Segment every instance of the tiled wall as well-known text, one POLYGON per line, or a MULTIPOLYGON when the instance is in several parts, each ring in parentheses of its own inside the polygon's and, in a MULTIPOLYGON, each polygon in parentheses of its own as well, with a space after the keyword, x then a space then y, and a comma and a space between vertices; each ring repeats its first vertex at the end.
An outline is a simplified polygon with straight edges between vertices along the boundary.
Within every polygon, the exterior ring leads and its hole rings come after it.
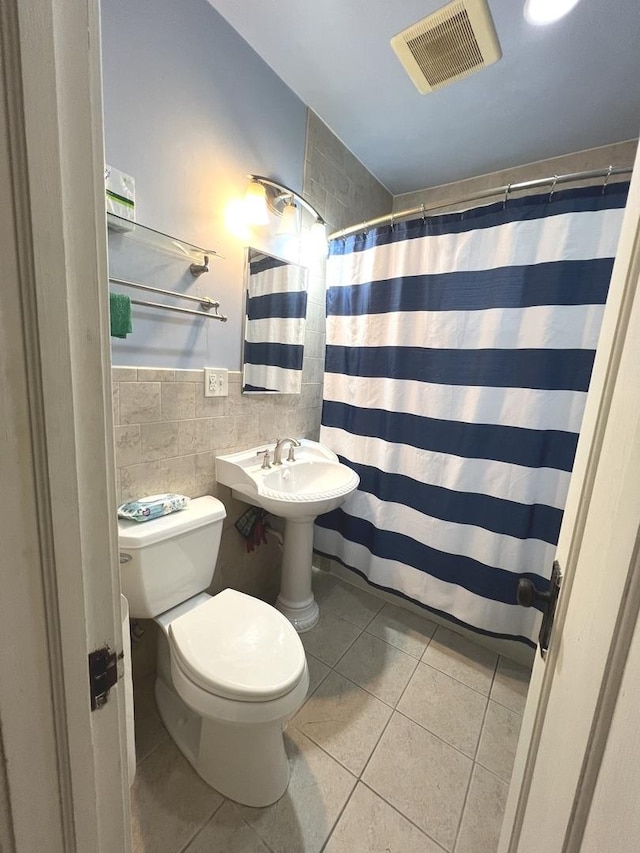
MULTIPOLYGON (((195 497, 208 494, 220 497, 228 510, 213 588, 214 592, 229 585, 271 601, 277 595, 279 554, 275 541, 249 555, 233 524, 247 506, 231 499, 230 490, 217 484, 215 477, 215 455, 275 441, 277 437, 287 435, 317 438, 321 397, 320 375, 314 383, 305 382, 301 395, 292 396, 243 396, 240 392, 240 372, 229 373, 229 397, 208 398, 204 396, 203 370, 168 370, 125 367, 116 367, 112 369, 118 501, 122 502, 158 492, 173 491, 195 497)), ((318 369, 314 364, 305 378, 318 369)))
MULTIPOLYGON (((606 168, 610 165, 619 166, 633 165, 638 140, 632 140, 577 152, 546 160, 528 164, 462 181, 416 191, 396 196, 393 201, 393 210, 397 212, 417 207, 424 203, 427 206, 448 203, 447 212, 470 206, 468 202, 460 205, 450 205, 451 201, 471 193, 480 192, 511 183, 538 179, 553 175, 606 168)), ((494 199, 489 198, 476 203, 479 205, 491 203, 494 199)), ((630 176, 621 176, 610 180, 628 180, 630 176)), ((581 186, 579 182, 568 186, 581 186)))
POLYGON ((303 194, 316 208, 328 224, 329 233, 355 224, 366 219, 371 219, 391 212, 393 200, 391 195, 313 112, 308 109, 308 117, 303 194))

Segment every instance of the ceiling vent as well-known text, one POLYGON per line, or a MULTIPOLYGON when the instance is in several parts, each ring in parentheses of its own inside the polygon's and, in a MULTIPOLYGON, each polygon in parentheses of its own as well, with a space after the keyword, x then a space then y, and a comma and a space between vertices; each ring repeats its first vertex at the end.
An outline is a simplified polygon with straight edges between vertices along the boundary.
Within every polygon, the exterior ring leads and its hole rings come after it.
POLYGON ((422 94, 431 92, 472 74, 500 59, 502 54, 495 29, 486 0, 455 0, 392 38, 391 45, 411 79, 422 94))

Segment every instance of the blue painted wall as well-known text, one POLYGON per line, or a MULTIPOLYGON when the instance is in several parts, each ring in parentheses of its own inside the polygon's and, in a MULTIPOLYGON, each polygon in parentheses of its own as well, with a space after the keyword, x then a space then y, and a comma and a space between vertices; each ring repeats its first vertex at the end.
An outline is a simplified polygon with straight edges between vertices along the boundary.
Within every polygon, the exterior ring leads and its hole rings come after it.
MULTIPOLYGON (((241 238, 231 233, 224 218, 230 203, 243 197, 248 172, 266 175, 299 191, 302 187, 307 107, 257 55, 227 22, 204 0, 102 0, 102 44, 106 162, 136 178, 136 219, 145 225, 218 250, 226 259, 211 262, 212 271, 196 280, 187 272, 189 262, 109 232, 111 275, 220 300, 222 312, 230 317, 226 323, 135 307, 133 333, 125 340, 112 339, 113 364, 124 365, 200 368, 206 365, 240 369, 244 248, 246 241, 284 255, 283 246, 263 232, 241 238)), ((132 298, 154 298, 139 291, 126 290, 132 298)), ((197 307, 185 302, 174 303, 186 307, 197 307)))

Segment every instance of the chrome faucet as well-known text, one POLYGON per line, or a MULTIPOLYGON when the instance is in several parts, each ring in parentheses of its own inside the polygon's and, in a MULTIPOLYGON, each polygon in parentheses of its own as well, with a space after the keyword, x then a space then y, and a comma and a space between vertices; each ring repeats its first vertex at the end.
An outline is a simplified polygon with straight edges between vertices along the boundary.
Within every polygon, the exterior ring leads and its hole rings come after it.
POLYGON ((295 460, 294 448, 301 446, 299 441, 293 438, 284 438, 278 440, 275 447, 273 457, 273 465, 282 465, 282 451, 283 447, 286 443, 290 443, 290 446, 287 461, 294 462, 295 460))

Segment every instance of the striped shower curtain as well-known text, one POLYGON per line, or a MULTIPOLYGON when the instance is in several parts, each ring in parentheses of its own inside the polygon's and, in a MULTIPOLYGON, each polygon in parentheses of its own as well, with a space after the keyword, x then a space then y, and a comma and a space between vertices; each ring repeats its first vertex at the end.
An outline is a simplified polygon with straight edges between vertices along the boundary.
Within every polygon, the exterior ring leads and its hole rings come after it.
POLYGON ((359 489, 341 508, 316 520, 315 549, 365 577, 369 582, 478 632, 534 644, 540 613, 516 605, 516 584, 523 575, 543 589, 548 586, 628 188, 627 183, 527 197, 459 213, 412 221, 331 243, 327 274, 327 342, 321 439, 361 476, 359 489))
POLYGON ((270 392, 290 394, 300 393, 302 381, 303 353, 307 299, 307 271, 304 267, 267 255, 249 262, 245 321, 243 392, 270 392))

